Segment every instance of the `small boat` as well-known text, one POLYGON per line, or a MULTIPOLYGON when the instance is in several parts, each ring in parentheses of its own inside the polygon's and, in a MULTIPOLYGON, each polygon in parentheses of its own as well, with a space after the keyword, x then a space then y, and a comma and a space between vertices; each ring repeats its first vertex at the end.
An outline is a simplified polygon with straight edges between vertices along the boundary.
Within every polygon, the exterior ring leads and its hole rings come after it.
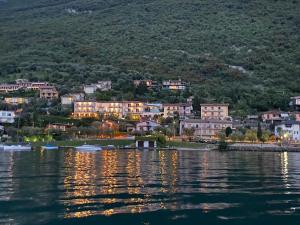
POLYGON ((87 151, 98 151, 102 150, 102 147, 94 145, 87 145, 86 144, 79 146, 75 147, 76 150, 87 151))
POLYGON ((30 145, 24 145, 18 144, 20 145, 3 145, 2 147, 4 151, 28 151, 32 150, 32 146, 30 145))
POLYGON ((51 144, 47 144, 41 147, 43 150, 58 150, 59 148, 60 147, 51 144))

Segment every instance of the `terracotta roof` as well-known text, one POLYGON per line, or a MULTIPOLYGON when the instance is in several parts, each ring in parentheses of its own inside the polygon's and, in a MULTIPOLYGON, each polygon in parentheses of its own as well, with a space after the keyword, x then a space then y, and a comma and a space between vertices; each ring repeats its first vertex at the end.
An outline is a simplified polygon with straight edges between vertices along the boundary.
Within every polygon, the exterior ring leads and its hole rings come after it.
POLYGON ((202 103, 204 104, 200 104, 200 106, 229 106, 229 104, 225 103, 202 103))

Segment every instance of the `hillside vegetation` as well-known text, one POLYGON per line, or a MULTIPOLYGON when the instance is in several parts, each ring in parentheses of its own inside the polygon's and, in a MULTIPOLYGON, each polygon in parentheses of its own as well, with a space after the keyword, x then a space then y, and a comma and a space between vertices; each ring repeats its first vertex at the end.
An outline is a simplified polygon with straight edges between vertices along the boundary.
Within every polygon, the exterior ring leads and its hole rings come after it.
POLYGON ((93 82, 107 77, 119 84, 126 84, 128 79, 146 77, 161 79, 175 78, 179 77, 192 83, 192 91, 199 102, 219 101, 230 103, 232 108, 237 114, 252 113, 273 108, 286 108, 291 95, 300 94, 300 12, 300 0, 294 0, 127 0, 0 0, 0 76, 2 81, 11 81, 22 76, 34 80, 45 80, 58 83, 62 89, 69 89, 83 83, 93 82))

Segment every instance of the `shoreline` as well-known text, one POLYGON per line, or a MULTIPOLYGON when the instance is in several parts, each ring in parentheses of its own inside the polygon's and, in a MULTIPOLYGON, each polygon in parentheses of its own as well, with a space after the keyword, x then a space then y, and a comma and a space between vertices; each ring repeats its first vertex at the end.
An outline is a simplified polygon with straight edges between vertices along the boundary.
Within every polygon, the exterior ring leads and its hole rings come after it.
POLYGON ((288 146, 281 146, 273 144, 240 144, 237 143, 233 144, 228 144, 227 149, 224 151, 246 151, 265 152, 300 152, 300 147, 288 146))

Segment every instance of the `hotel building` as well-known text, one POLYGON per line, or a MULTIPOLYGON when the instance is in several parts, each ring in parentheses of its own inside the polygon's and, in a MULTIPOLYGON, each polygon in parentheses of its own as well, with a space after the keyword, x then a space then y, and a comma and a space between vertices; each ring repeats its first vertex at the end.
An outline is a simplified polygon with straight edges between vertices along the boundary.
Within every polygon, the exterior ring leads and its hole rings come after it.
POLYGON ((193 109, 192 104, 188 103, 178 103, 174 104, 164 104, 163 107, 163 115, 165 118, 169 117, 173 117, 177 114, 178 114, 180 118, 184 119, 192 115, 192 111, 193 109))
POLYGON ((210 119, 223 120, 229 117, 228 110, 229 104, 223 104, 214 103, 210 104, 201 104, 201 119, 205 120, 210 119))
POLYGON ((218 133, 224 130, 228 127, 232 128, 232 123, 231 121, 214 119, 205 120, 199 119, 188 119, 180 122, 180 135, 184 135, 184 129, 189 129, 194 128, 195 132, 193 136, 195 137, 199 137, 202 139, 213 139, 217 137, 218 133))

